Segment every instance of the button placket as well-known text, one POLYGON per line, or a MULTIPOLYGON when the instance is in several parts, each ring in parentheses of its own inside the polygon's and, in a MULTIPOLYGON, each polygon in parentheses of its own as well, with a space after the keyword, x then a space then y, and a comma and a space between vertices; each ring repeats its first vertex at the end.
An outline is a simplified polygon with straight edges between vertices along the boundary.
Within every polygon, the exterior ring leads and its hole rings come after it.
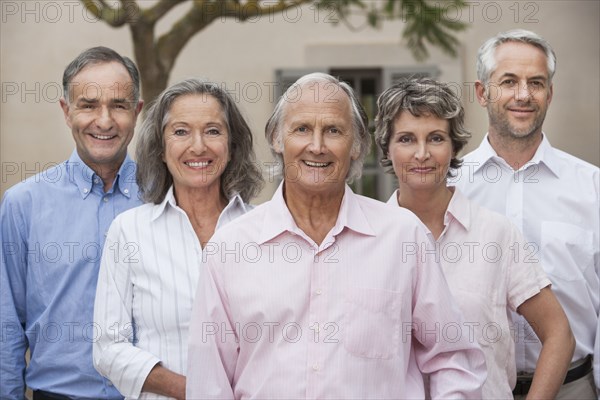
POLYGON ((509 184, 507 193, 506 214, 510 221, 514 224, 521 230, 523 229, 523 216, 522 212, 523 192, 523 182, 524 170, 520 170, 515 172, 514 173, 513 178, 509 184))
POLYGON ((326 365, 327 356, 327 352, 331 347, 323 345, 324 335, 328 333, 323 329, 324 325, 327 321, 327 305, 325 280, 327 271, 327 265, 324 261, 323 254, 328 251, 323 248, 319 248, 315 245, 310 249, 313 251, 311 267, 310 306, 309 311, 310 335, 308 340, 307 365, 309 373, 307 377, 307 396, 311 398, 316 398, 321 391, 322 381, 325 377, 324 373, 326 365))

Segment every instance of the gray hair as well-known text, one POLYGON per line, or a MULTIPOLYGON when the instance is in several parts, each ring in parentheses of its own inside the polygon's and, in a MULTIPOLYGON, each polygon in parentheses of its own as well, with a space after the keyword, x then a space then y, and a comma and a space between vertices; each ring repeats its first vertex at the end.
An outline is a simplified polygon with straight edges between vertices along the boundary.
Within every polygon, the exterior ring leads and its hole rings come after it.
POLYGON ((351 86, 328 74, 322 73, 311 73, 302 77, 289 87, 279 100, 276 105, 273 113, 267 122, 265 129, 265 136, 273 154, 277 161, 281 171, 283 164, 283 158, 281 154, 275 151, 274 146, 276 142, 283 149, 283 136, 281 130, 287 104, 299 98, 298 93, 301 93, 302 87, 312 83, 322 83, 334 85, 345 92, 351 103, 352 124, 354 136, 353 151, 358 152, 358 157, 351 162, 346 180, 349 184, 361 176, 364 160, 370 149, 371 143, 371 139, 368 129, 368 117, 362 105, 356 96, 351 86))
POLYGON ((89 65, 99 64, 113 62, 117 62, 124 66, 132 80, 133 86, 133 97, 136 104, 138 103, 140 96, 140 78, 138 70, 135 64, 130 58, 120 55, 112 49, 101 46, 86 49, 81 53, 72 61, 67 66, 63 74, 63 95, 65 100, 69 105, 71 96, 70 89, 70 85, 73 78, 83 69, 89 65))
POLYGON ((217 100, 221 107, 228 130, 230 159, 220 179, 221 194, 228 198, 239 194, 246 203, 259 192, 263 184, 261 171, 257 164, 253 147, 253 136, 249 127, 231 96, 215 83, 193 79, 187 79, 171 86, 162 92, 152 104, 142 124, 136 149, 137 171, 137 179, 143 201, 157 204, 163 201, 165 196, 173 182, 172 176, 163 160, 163 155, 165 150, 164 131, 172 104, 179 97, 189 95, 196 95, 211 96, 217 100))
POLYGON ((552 48, 548 42, 540 36, 533 32, 521 29, 512 30, 500 33, 489 39, 479 48, 477 56, 477 75, 479 80, 485 85, 487 85, 490 77, 496 68, 495 50, 500 45, 507 42, 514 42, 530 44, 538 48, 543 51, 547 59, 547 68, 549 76, 549 81, 551 84, 556 68, 556 56, 552 48))
POLYGON ((401 81, 382 93, 377 101, 378 113, 375 119, 375 139, 383 154, 379 164, 383 167, 388 167, 387 171, 393 173, 392 161, 388 157, 390 140, 392 136, 394 121, 402 111, 408 111, 416 117, 430 114, 442 119, 448 120, 453 153, 448 172, 448 178, 453 176, 451 170, 459 168, 463 162, 456 157, 466 144, 471 135, 464 126, 464 110, 457 95, 447 85, 428 78, 420 78, 401 81))

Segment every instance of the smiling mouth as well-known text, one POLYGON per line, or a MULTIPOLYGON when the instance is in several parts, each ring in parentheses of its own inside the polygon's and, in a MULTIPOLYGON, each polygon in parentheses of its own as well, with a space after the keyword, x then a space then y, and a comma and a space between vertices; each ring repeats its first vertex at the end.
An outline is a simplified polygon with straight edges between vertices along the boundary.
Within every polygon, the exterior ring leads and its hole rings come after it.
POLYGON ((418 168, 413 168, 409 169, 409 172, 418 173, 427 173, 435 171, 435 168, 433 167, 416 167, 418 168))
POLYGON ((509 108, 509 111, 519 113, 532 113, 536 110, 530 109, 523 109, 513 108, 509 108))
POLYGON ((208 161, 203 161, 201 162, 184 162, 184 164, 190 167, 195 168, 203 168, 208 166, 212 162, 208 161))
POLYGON ((327 167, 332 163, 330 162, 316 162, 304 160, 303 162, 308 166, 314 168, 323 168, 327 167))
POLYGON ((101 140, 109 140, 117 136, 115 135, 100 135, 92 134, 90 135, 96 139, 101 140))

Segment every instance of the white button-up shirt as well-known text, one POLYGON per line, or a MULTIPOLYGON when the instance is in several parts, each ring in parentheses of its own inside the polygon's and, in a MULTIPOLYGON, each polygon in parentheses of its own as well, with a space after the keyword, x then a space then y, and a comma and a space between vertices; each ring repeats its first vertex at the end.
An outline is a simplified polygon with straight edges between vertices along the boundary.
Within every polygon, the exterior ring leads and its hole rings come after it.
MULTIPOLYGON (((171 187, 161 204, 146 204, 123 213, 116 218, 110 227, 102 257, 94 311, 95 337, 93 349, 95 367, 101 374, 110 379, 126 398, 161 399, 166 397, 150 393, 140 393, 149 372, 159 362, 166 368, 180 374, 186 375, 188 333, 191 310, 202 265, 202 249, 186 213, 178 207, 171 187)), ((243 214, 251 208, 238 196, 234 196, 218 218, 217 229, 243 214)))
POLYGON ((594 355, 594 363, 593 367, 594 371, 594 378, 599 398, 600 398, 600 316, 598 319, 598 327, 595 346, 594 355))
POLYGON ((485 379, 484 356, 477 343, 470 338, 435 257, 422 254, 418 247, 428 240, 417 218, 405 209, 394 210, 381 202, 356 195, 347 186, 336 223, 319 246, 299 228, 286 205, 280 185, 273 199, 218 231, 204 249, 207 258, 194 307, 190 337, 187 397, 194 399, 393 399, 425 397, 421 371, 431 373, 431 393, 434 398, 481 398, 481 386, 485 379))
MULTIPOLYGON (((458 189, 452 188, 454 192, 444 218, 445 229, 436 241, 431 232, 427 232, 432 244, 426 248, 426 252, 435 252, 438 256, 448 284, 468 323, 472 324, 474 335, 485 353, 488 370, 488 377, 483 388, 483 399, 510 399, 516 380, 514 342, 507 309, 514 311, 524 302, 551 284, 521 234, 504 216, 483 208, 468 200, 458 189)), ((398 209, 397 190, 387 203, 398 209)))
MULTIPOLYGON (((597 328, 600 303, 600 253, 599 249, 600 225, 600 176, 598 168, 551 146, 545 135, 532 160, 515 171, 498 155, 491 146, 486 135, 479 148, 465 156, 463 165, 454 181, 463 193, 478 204, 507 216, 523 233, 527 241, 535 246, 533 255, 541 260, 541 264, 552 282, 553 290, 566 313, 576 340, 576 346, 572 361, 581 359, 593 352, 597 328)), ((516 360, 518 371, 533 372, 541 349, 539 340, 523 318, 519 317, 516 324, 519 333, 516 339, 516 360)))

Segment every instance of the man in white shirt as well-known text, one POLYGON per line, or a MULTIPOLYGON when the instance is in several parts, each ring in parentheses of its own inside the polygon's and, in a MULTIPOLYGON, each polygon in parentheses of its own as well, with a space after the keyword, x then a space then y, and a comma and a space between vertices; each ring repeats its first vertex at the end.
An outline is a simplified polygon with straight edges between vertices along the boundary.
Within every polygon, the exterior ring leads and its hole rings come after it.
POLYGON ((594 354, 594 377, 599 398, 600 398, 600 316, 598 319, 598 326, 597 330, 595 347, 594 354))
MULTIPOLYGON (((552 286, 567 315, 577 343, 571 365, 557 398, 596 399, 596 392, 592 371, 592 355, 597 328, 600 292, 599 273, 600 256, 599 247, 600 206, 599 201, 599 168, 552 147, 541 128, 553 95, 552 79, 555 71, 556 57, 550 45, 535 33, 523 30, 513 30, 498 35, 485 42, 478 51, 476 93, 480 104, 487 109, 489 118, 488 133, 479 148, 467 155, 456 179, 457 186, 470 198, 485 207, 504 214, 521 229, 528 242, 519 255, 540 261, 552 282, 552 286)), ((516 362, 519 375, 514 392, 516 399, 527 394, 539 355, 540 344, 532 329, 523 319, 515 318, 516 362)))

